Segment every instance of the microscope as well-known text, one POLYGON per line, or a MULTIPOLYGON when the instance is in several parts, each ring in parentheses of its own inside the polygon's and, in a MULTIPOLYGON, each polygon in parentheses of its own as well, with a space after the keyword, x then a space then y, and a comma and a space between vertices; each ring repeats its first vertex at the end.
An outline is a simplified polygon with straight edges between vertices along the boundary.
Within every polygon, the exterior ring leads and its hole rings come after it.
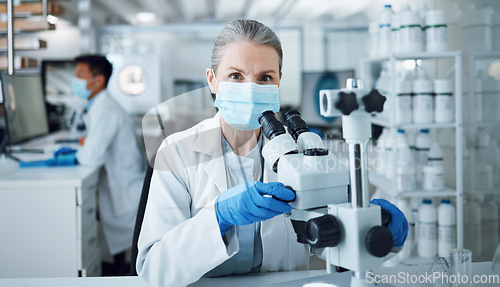
POLYGON ((321 90, 319 95, 321 115, 327 117, 342 116, 343 137, 348 145, 349 157, 349 166, 343 165, 340 160, 330 153, 320 137, 309 130, 297 111, 290 111, 284 115, 283 120, 287 130, 271 111, 264 112, 259 118, 263 133, 269 141, 261 150, 265 161, 264 174, 264 182, 278 181, 294 190, 297 198, 289 204, 294 208, 288 215, 292 222, 299 243, 307 244, 318 251, 322 248, 327 262, 327 272, 331 273, 331 265, 354 271, 350 286, 371 286, 366 281, 366 272, 381 265, 384 257, 390 252, 393 243, 392 234, 387 227, 391 216, 377 205, 370 205, 367 163, 367 145, 371 135, 370 113, 381 112, 386 99, 375 90, 365 89, 362 79, 348 79, 344 89, 336 90, 321 90))

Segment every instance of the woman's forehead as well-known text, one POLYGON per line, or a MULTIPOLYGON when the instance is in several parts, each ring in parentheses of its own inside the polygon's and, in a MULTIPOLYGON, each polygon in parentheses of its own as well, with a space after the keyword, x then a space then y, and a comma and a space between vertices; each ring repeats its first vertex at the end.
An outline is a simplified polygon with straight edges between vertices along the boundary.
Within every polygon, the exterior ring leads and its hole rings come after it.
POLYGON ((234 67, 245 71, 248 70, 254 71, 255 69, 262 70, 274 70, 277 74, 279 70, 279 56, 275 48, 269 45, 261 44, 256 44, 246 41, 242 41, 225 45, 222 51, 221 60, 219 64, 219 69, 227 69, 234 67))

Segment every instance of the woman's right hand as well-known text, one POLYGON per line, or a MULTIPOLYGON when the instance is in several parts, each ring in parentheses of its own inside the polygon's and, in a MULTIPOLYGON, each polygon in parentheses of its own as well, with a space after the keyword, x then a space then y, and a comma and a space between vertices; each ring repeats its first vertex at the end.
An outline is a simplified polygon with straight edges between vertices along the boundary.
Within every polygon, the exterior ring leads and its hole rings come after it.
POLYGON ((291 206, 286 203, 295 199, 295 194, 292 190, 285 188, 283 184, 278 182, 267 183, 250 181, 238 185, 222 193, 215 201, 215 210, 222 236, 234 225, 246 225, 254 222, 266 220, 278 215, 291 211, 291 206))

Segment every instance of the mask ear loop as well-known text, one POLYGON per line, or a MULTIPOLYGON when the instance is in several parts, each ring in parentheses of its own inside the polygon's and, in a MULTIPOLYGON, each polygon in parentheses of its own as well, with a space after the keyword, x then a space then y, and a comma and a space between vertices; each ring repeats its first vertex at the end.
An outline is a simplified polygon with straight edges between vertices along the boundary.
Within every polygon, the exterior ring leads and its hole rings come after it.
MULTIPOLYGON (((90 82, 95 82, 97 76, 98 75, 94 76, 90 79, 92 81, 90 82)), ((97 88, 90 90, 92 94, 97 88)), ((88 81, 87 84, 89 83, 88 81)))
MULTIPOLYGON (((213 68, 211 68, 212 74, 217 84, 220 85, 220 84, 217 80, 215 74, 215 72, 213 68)), ((214 98, 215 94, 214 91, 211 91, 211 93, 213 96, 214 98)))
POLYGON ((216 78, 214 69, 212 67, 211 69, 212 73, 214 78, 216 82, 216 83, 220 85, 220 84, 216 78))

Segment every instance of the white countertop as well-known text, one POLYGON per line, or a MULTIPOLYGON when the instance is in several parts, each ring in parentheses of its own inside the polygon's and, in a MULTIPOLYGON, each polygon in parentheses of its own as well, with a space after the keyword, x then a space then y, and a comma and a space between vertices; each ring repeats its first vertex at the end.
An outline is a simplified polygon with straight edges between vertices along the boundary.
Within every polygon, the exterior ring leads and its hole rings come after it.
MULTIPOLYGON (((351 272, 346 272, 340 273, 328 274, 323 270, 312 270, 308 271, 278 272, 262 273, 258 273, 234 276, 229 276, 214 278, 203 278, 189 286, 198 287, 207 287, 211 286, 224 287, 258 287, 262 286, 273 287, 301 287, 307 283, 331 283, 341 287, 350 285, 351 272)), ((90 277, 88 278, 24 278, 0 279, 0 286, 5 287, 115 287, 150 287, 140 277, 90 277)), ((381 267, 376 269, 372 272, 377 275, 396 275, 400 272, 411 275, 419 275, 424 274, 428 271, 430 266, 426 265, 418 266, 381 267)), ((491 262, 481 262, 472 264, 472 273, 475 275, 492 275, 491 262)), ((381 284, 378 286, 423 286, 419 284, 381 284)), ((500 284, 480 284, 475 286, 500 286, 500 284)))
MULTIPOLYGON (((59 187, 67 185, 74 186, 81 184, 82 179, 86 178, 99 169, 80 166, 48 167, 19 168, 18 162, 0 154, 0 188, 14 188, 25 187, 46 188, 59 187)), ((78 147, 77 145, 63 144, 56 144, 55 141, 61 138, 67 137, 67 133, 61 132, 48 135, 28 142, 21 145, 22 148, 37 149, 43 150, 44 154, 34 153, 14 153, 13 155, 23 160, 44 160, 50 158, 55 148, 62 146, 78 147)))

